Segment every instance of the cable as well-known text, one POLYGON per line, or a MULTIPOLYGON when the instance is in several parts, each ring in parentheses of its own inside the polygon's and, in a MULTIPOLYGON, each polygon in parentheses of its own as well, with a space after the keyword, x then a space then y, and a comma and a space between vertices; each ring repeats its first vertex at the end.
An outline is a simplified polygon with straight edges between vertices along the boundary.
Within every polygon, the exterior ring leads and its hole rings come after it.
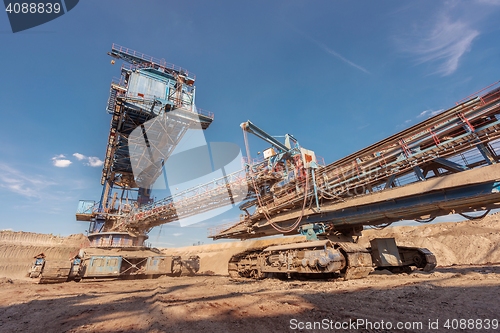
POLYGON ((380 226, 371 225, 367 226, 373 229, 380 230, 382 230, 386 228, 391 225, 392 225, 393 222, 390 222, 380 226))
MULTIPOLYGON (((262 204, 260 195, 256 185, 255 180, 253 176, 253 171, 250 166, 250 174, 258 202, 259 206, 262 210, 263 213, 267 220, 273 228, 279 232, 284 233, 288 233, 294 230, 298 226, 301 221, 303 217, 308 195, 309 187, 309 176, 308 169, 306 169, 306 179, 304 193, 304 200, 300 216, 294 224, 288 229, 282 228, 273 222, 272 223, 271 218, 268 213, 265 209, 263 204, 262 204)), ((244 141, 247 153, 247 159, 249 156, 249 148, 247 135, 245 130, 243 128, 244 136, 244 141)))
POLYGON ((469 220, 475 220, 484 218, 487 214, 488 215, 491 210, 492 209, 488 209, 485 213, 479 216, 470 216, 463 213, 459 213, 459 215, 463 217, 468 219, 469 220))
POLYGON ((424 219, 415 219, 416 222, 421 223, 429 223, 433 221, 436 217, 430 217, 432 218, 424 219))
POLYGON ((328 200, 332 200, 337 199, 341 201, 345 201, 346 200, 336 194, 333 194, 319 188, 318 190, 324 195, 322 196, 328 200), (329 196, 325 196, 325 194, 327 195, 329 196))
POLYGON ((306 181, 304 191, 304 200, 302 208, 300 217, 297 220, 289 229, 286 229, 282 228, 273 222, 271 222, 269 218, 268 221, 273 228, 278 231, 282 233, 288 233, 292 231, 298 226, 301 221, 303 217, 307 200, 309 188, 309 178, 308 169, 306 169, 306 181))

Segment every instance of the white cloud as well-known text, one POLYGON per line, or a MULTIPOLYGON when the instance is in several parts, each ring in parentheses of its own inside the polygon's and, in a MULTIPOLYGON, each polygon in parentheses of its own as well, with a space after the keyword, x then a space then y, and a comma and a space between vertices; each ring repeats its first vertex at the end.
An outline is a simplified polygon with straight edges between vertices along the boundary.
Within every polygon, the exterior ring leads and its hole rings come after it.
POLYGON ((421 112, 417 117, 417 118, 430 117, 434 116, 444 111, 444 109, 434 110, 429 109, 421 112))
POLYGON ((89 156, 89 157, 84 155, 80 153, 74 153, 73 155, 78 161, 86 160, 88 161, 85 165, 93 167, 99 167, 103 165, 103 161, 98 158, 99 157, 89 156))
POLYGON ((327 46, 323 43, 320 42, 309 36, 302 31, 299 30, 295 28, 291 28, 294 30, 299 33, 303 36, 310 41, 314 43, 326 52, 331 55, 339 59, 353 67, 364 72, 368 74, 370 74, 370 72, 361 66, 347 59, 341 55, 337 52, 327 46))
POLYGON ((69 165, 73 163, 69 160, 64 159, 62 160, 54 160, 53 162, 54 166, 64 168, 69 166, 69 165))
POLYGON ((469 51, 475 38, 479 36, 480 32, 472 27, 470 22, 465 19, 459 19, 453 20, 446 14, 438 16, 435 23, 428 29, 421 29, 416 40, 407 41, 404 50, 413 54, 416 58, 417 63, 421 64, 429 62, 438 66, 434 73, 444 76, 450 75, 457 70, 460 60, 465 53, 469 51))
POLYGON ((404 123, 400 124, 396 126, 398 128, 403 127, 407 127, 409 124, 414 122, 415 121, 420 122, 418 121, 422 121, 421 118, 429 118, 438 114, 444 111, 444 109, 435 110, 429 109, 423 111, 414 118, 405 120, 404 123))
POLYGON ((425 110, 421 112, 417 117, 418 118, 426 117, 424 116, 426 115, 432 110, 425 110))
POLYGON ((338 53, 333 50, 329 48, 325 45, 321 43, 318 43, 318 45, 322 48, 328 53, 338 58, 348 64, 368 74, 371 74, 366 69, 359 65, 358 65, 351 61, 345 58, 338 53))
POLYGON ((72 162, 64 157, 66 156, 61 154, 52 158, 53 164, 54 166, 63 168, 68 166, 73 163, 72 162))
POLYGON ((181 233, 173 233, 172 235, 176 237, 180 236, 183 234, 181 233))
POLYGON ((88 161, 89 161, 88 165, 92 167, 98 167, 103 165, 103 161, 101 160, 97 157, 88 157, 88 161))
POLYGON ((413 119, 406 119, 404 122, 397 125, 396 124, 396 128, 406 128, 411 124, 409 123, 413 122, 413 119))
POLYGON ((5 188, 10 191, 23 196, 33 198, 37 198, 46 197, 46 194, 43 188, 56 184, 46 180, 41 176, 29 176, 5 164, 0 164, 0 187, 5 188))
POLYGON ((81 160, 86 159, 86 156, 82 154, 78 153, 74 153, 73 156, 77 158, 77 160, 81 160))

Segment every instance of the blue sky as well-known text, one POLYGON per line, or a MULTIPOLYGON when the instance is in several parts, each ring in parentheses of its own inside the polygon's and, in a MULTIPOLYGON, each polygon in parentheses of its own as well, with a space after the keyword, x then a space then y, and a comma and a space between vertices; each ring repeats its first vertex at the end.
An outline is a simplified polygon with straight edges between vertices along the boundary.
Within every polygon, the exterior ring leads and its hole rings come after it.
MULTIPOLYGON (((207 141, 233 142, 243 147, 243 138, 239 124, 249 119, 273 135, 293 134, 302 145, 331 162, 366 146, 430 116, 433 112, 453 106, 456 101, 500 79, 500 28, 498 24, 500 1, 488 0, 462 1, 227 1, 190 1, 82 0, 72 11, 55 20, 15 35, 11 31, 6 14, 0 14, 1 61, 0 88, 2 127, 0 135, 0 228, 67 235, 86 231, 87 224, 75 221, 74 215, 79 199, 99 199, 101 192, 100 179, 110 119, 105 110, 111 78, 119 76, 119 67, 111 65, 107 54, 113 42, 168 61, 188 69, 197 75, 197 106, 215 112, 215 121, 205 133, 207 141)), ((151 233, 151 240, 161 246, 189 245, 199 241, 208 244, 205 227, 166 225, 151 233)), ((253 153, 266 146, 252 137, 250 143, 253 153)), ((220 222, 228 222, 225 215, 220 222)))

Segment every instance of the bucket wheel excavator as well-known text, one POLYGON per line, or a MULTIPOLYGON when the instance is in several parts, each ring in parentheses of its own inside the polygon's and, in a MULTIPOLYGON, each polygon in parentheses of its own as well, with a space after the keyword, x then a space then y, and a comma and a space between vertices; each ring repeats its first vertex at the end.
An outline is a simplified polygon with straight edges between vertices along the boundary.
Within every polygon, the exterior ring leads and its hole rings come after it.
POLYGON ((80 201, 76 215, 78 221, 90 222, 89 247, 84 248, 71 262, 53 264, 41 254, 36 259, 31 274, 42 281, 53 282, 96 277, 136 277, 197 272, 200 259, 196 256, 185 258, 167 256, 144 245, 148 233, 153 227, 239 202, 241 213, 239 221, 209 229, 209 237, 213 239, 238 239, 243 240, 280 235, 304 235, 304 241, 285 244, 279 240, 272 246, 249 249, 232 257, 228 264, 229 276, 258 279, 271 276, 341 277, 348 279, 365 277, 375 269, 386 269, 396 272, 407 272, 414 269, 429 271, 436 267, 436 258, 428 249, 398 246, 393 238, 375 238, 370 241, 370 247, 362 247, 357 241, 365 227, 383 228, 401 220, 413 220, 423 223, 430 222, 439 216, 458 214, 470 219, 481 217, 500 206, 500 81, 457 102, 455 106, 415 125, 352 154, 327 165, 311 150, 301 147, 294 136, 287 134, 283 143, 249 121, 242 124, 247 156, 243 169, 156 201, 151 198, 152 185, 162 172, 164 164, 188 129, 206 129, 213 120, 213 115, 194 106, 195 91, 193 74, 182 68, 114 44, 109 55, 126 63, 121 69, 121 78, 112 83, 107 109, 112 118, 101 182, 103 190, 100 202, 80 201), (251 159, 248 143, 248 132, 270 144, 259 159, 251 159))

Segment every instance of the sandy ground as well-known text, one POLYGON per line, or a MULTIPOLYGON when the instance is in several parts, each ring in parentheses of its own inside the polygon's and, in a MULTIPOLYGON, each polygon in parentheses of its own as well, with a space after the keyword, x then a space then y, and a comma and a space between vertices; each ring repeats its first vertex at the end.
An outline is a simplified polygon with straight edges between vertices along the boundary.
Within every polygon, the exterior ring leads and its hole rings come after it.
POLYGON ((51 285, 37 285, 22 277, 26 268, 30 265, 32 256, 40 252, 62 259, 68 257, 85 244, 85 238, 77 234, 64 239, 50 235, 4 232, 0 234, 0 332, 133 332, 323 332, 328 330, 342 332, 468 332, 482 325, 483 329, 489 325, 489 331, 500 331, 500 327, 492 330, 500 318, 500 218, 498 214, 476 221, 407 227, 388 228, 378 231, 367 231, 359 242, 366 243, 373 237, 395 237, 399 245, 425 246, 436 254, 440 266, 432 273, 414 272, 410 274, 395 275, 382 271, 361 280, 317 280, 311 281, 270 279, 259 281, 233 280, 227 277, 227 260, 231 255, 248 247, 267 245, 277 241, 271 239, 262 241, 227 243, 166 250, 165 253, 188 254, 199 254, 201 258, 201 270, 205 275, 186 277, 128 281, 102 281, 94 280, 51 285), (446 330, 447 319, 451 328, 446 330))
POLYGON ((5 282, 1 285, 0 304, 0 332, 34 332, 42 329, 46 332, 267 332, 323 332, 324 330, 293 329, 303 325, 326 322, 330 325, 344 322, 365 323, 354 329, 336 330, 350 332, 418 332, 471 331, 467 330, 445 330, 443 326, 448 319, 470 319, 479 320, 485 325, 487 319, 500 319, 500 266, 456 266, 448 268, 440 268, 432 273, 413 273, 409 275, 372 275, 365 279, 348 281, 284 281, 271 279, 260 281, 236 281, 224 276, 200 276, 188 278, 161 278, 154 280, 65 283, 56 285, 36 285, 24 282, 5 282), (381 329, 381 320, 386 329, 390 322, 395 328, 398 322, 410 325, 408 330, 381 329), (439 330, 428 330, 429 320, 434 323, 438 320, 439 330))

